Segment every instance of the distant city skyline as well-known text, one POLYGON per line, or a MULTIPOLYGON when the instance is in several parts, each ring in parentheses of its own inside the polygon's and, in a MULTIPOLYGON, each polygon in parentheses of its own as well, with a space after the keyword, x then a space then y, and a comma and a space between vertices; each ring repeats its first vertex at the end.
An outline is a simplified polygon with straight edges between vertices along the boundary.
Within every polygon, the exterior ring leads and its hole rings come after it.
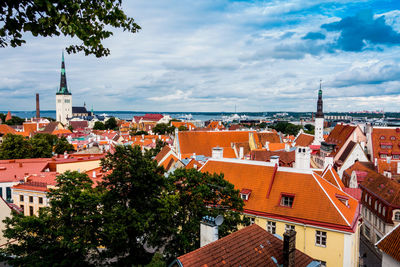
MULTIPOLYGON (((123 8, 143 28, 139 33, 133 34, 118 31, 104 44, 111 49, 111 56, 100 59, 82 54, 65 54, 66 73, 69 89, 72 93, 73 106, 83 106, 83 102, 97 110, 172 112, 234 112, 235 104, 238 112, 298 111, 315 113, 320 79, 322 79, 324 112, 342 111, 383 110, 387 112, 400 112, 397 104, 400 99, 400 10, 396 1, 304 1, 300 0, 278 1, 228 1, 224 0, 186 1, 141 1, 124 1, 123 8)), ((61 50, 77 40, 67 38, 36 38, 26 35, 27 44, 17 48, 0 48, 0 110, 31 111, 35 109, 35 93, 40 93, 40 105, 42 110, 55 110, 55 95, 60 83, 61 50)))

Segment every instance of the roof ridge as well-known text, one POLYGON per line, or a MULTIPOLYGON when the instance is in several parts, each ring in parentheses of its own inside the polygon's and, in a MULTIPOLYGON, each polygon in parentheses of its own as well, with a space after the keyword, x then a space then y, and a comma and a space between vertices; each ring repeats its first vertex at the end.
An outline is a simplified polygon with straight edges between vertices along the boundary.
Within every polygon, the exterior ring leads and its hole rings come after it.
POLYGON ((318 175, 318 174, 314 173, 312 174, 314 178, 320 187, 326 195, 330 201, 336 209, 347 224, 350 228, 350 223, 348 221, 345 217, 340 210, 332 200, 328 193, 327 193, 325 189, 318 180, 315 176, 316 175, 317 175, 322 179, 324 179, 318 175))

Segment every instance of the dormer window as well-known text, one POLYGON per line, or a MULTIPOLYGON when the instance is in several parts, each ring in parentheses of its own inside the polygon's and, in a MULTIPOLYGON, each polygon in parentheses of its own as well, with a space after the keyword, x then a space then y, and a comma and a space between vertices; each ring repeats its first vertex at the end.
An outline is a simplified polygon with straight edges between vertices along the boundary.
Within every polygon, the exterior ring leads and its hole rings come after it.
POLYGON ((380 138, 381 140, 385 140, 385 136, 381 136, 380 138))
POLYGON ((294 196, 295 195, 289 194, 282 194, 281 196, 280 205, 283 206, 287 207, 291 207, 293 206, 294 196))
POLYGON ((395 136, 391 136, 390 139, 391 140, 396 140, 396 137, 395 136))
POLYGON ((250 193, 251 195, 252 190, 248 189, 242 189, 240 192, 240 196, 244 201, 248 201, 249 199, 250 193))
POLYGON ((346 206, 348 207, 349 205, 348 200, 349 200, 348 196, 337 194, 335 194, 336 198, 340 201, 346 206))

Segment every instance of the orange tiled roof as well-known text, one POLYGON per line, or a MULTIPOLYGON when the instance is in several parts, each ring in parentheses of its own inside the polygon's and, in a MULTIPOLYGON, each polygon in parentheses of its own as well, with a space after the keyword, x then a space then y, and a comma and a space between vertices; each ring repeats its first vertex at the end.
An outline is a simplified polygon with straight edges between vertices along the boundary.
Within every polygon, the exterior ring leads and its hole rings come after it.
POLYGON ((190 159, 192 160, 185 166, 186 169, 190 169, 195 167, 196 164, 196 169, 198 169, 202 167, 204 165, 198 161, 194 159, 190 159))
POLYGON ((293 169, 280 167, 275 171, 274 167, 254 162, 250 163, 240 162, 230 162, 218 160, 209 160, 201 169, 202 172, 219 173, 223 173, 226 180, 230 182, 239 190, 246 188, 253 191, 249 199, 245 204, 245 213, 256 214, 293 221, 317 225, 347 231, 352 231, 358 217, 358 201, 348 195, 315 173, 311 172, 294 172, 293 169), (282 194, 289 194, 294 195, 294 200, 292 208, 284 207, 279 205, 282 194), (348 199, 348 207, 335 196, 342 196, 348 199))
POLYGON ((181 127, 179 126, 185 126, 188 130, 189 128, 193 129, 197 128, 193 123, 189 122, 181 122, 173 121, 172 120, 171 125, 177 128, 181 127))
POLYGON ((20 161, 12 160, 4 160, 0 161, 0 182, 12 182, 24 180, 27 175, 35 174, 43 172, 48 165, 49 159, 38 159, 38 161, 34 161, 18 160, 20 161))
POLYGON ((220 130, 225 128, 223 124, 219 121, 211 121, 206 127, 206 128, 216 130, 214 129, 218 129, 220 130))
POLYGON ((9 110, 6 116, 5 121, 11 120, 12 118, 11 112, 9 110))
POLYGON ((252 160, 261 161, 270 161, 270 157, 273 156, 279 156, 279 161, 285 165, 285 166, 289 166, 292 165, 295 161, 295 151, 269 151, 265 149, 258 149, 251 151, 251 158, 252 160))
POLYGON ((328 166, 324 171, 322 175, 323 178, 341 190, 344 190, 345 187, 342 181, 337 173, 333 168, 332 166, 328 166))
POLYGON ((217 147, 222 147, 224 150, 224 157, 229 158, 236 158, 236 154, 232 148, 232 143, 243 142, 249 142, 249 131, 186 131, 184 132, 179 132, 178 135, 180 153, 182 154, 182 159, 186 156, 189 157, 196 153, 196 155, 203 155, 209 158, 212 154, 212 148, 217 147))
POLYGON ((155 160, 159 163, 171 150, 171 148, 167 145, 163 147, 160 152, 156 155, 155 160))
POLYGON ((269 146, 269 150, 272 151, 282 150, 285 149, 285 143, 270 143, 269 146))
POLYGON ((70 130, 66 129, 57 129, 59 130, 55 130, 51 133, 54 135, 67 134, 71 134, 72 132, 70 130))
POLYGON ((296 146, 307 147, 312 144, 313 140, 314 140, 314 136, 309 134, 302 133, 296 138, 295 142, 296 146))
POLYGON ((325 138, 325 142, 330 143, 336 144, 335 150, 336 152, 332 152, 332 155, 336 155, 337 152, 339 152, 342 147, 353 132, 356 128, 356 126, 340 124, 337 124, 326 139, 325 138))
POLYGON ((173 165, 174 164, 180 160, 172 154, 171 154, 161 163, 161 166, 165 167, 163 168, 168 171, 173 165))
POLYGON ((16 132, 13 134, 20 135, 25 137, 29 137, 30 135, 30 133, 28 132, 16 132))
POLYGON ((397 261, 400 262, 400 225, 399 223, 396 227, 377 243, 376 246, 385 253, 397 261))
MULTIPOLYGON (((204 267, 219 266, 277 266, 272 259, 273 256, 281 266, 283 263, 283 241, 271 234, 256 224, 253 224, 198 249, 181 256, 178 259, 182 266, 204 267)), ((300 267, 304 267, 311 263, 313 259, 305 254, 296 249, 295 254, 295 264, 300 267)))
POLYGON ((24 122, 23 124, 23 128, 24 132, 31 133, 33 133, 37 131, 37 123, 24 122))
POLYGON ((4 124, 0 124, 0 134, 4 135, 9 134, 16 134, 16 132, 13 128, 8 125, 4 124))
POLYGON ((400 155, 400 128, 373 128, 371 136, 372 146, 372 150, 373 158, 380 158, 380 154, 383 153, 389 156, 393 156, 395 154, 400 155), (382 148, 381 145, 385 145, 385 148, 382 148), (391 146, 391 149, 386 147, 391 146))

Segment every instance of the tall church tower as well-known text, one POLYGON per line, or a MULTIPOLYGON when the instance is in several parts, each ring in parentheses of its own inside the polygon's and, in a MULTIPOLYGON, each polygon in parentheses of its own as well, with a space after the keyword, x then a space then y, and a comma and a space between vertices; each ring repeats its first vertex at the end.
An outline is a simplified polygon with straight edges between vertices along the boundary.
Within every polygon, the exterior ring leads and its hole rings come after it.
POLYGON ((313 145, 319 145, 324 141, 323 136, 324 123, 323 104, 322 97, 321 80, 320 83, 320 87, 318 95, 317 108, 317 112, 315 118, 315 131, 313 145))
POLYGON ((60 87, 56 94, 56 120, 60 122, 65 125, 67 122, 67 118, 71 118, 72 116, 72 96, 71 94, 68 90, 65 70, 64 53, 63 51, 62 55, 61 72, 60 87))

